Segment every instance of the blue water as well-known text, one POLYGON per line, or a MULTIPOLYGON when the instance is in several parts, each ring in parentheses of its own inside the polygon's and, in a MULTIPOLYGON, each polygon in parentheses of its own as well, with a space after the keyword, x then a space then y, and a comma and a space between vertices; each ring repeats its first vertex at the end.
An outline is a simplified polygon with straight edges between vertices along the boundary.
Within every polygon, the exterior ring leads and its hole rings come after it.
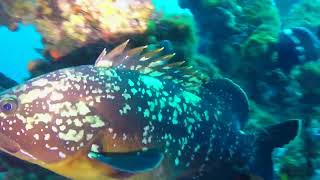
POLYGON ((19 24, 18 31, 14 32, 10 31, 6 26, 0 26, 0 38, 1 36, 0 45, 0 52, 1 56, 0 61, 0 72, 4 73, 9 77, 19 82, 23 81, 23 80, 29 76, 27 69, 28 62, 35 59, 42 58, 42 55, 38 53, 35 48, 43 49, 43 45, 41 41, 41 36, 36 30, 34 26, 30 25, 25 25, 19 24))
POLYGON ((166 14, 179 14, 192 13, 189 10, 185 9, 181 9, 181 8, 178 3, 178 0, 154 0, 151 2, 153 2, 157 11, 161 11, 166 14))

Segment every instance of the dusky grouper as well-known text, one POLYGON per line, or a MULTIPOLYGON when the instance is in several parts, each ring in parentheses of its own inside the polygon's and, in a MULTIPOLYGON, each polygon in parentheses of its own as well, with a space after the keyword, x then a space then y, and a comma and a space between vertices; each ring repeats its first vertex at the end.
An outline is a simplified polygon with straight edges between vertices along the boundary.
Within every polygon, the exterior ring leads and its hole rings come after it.
POLYGON ((208 79, 180 62, 171 63, 170 59, 173 55, 160 55, 161 49, 145 52, 146 46, 125 50, 127 41, 107 54, 104 50, 94 65, 88 65, 63 69, 43 75, 1 93, 0 110, 0 144, 1 150, 11 155, 40 166, 72 179, 99 179, 120 178, 150 173, 156 179, 235 179, 239 177, 255 175, 267 179, 272 179, 272 168, 271 153, 273 148, 282 146, 294 138, 298 131, 298 120, 290 120, 253 133, 246 133, 241 130, 248 117, 248 103, 246 95, 241 88, 230 80, 222 78, 208 79))

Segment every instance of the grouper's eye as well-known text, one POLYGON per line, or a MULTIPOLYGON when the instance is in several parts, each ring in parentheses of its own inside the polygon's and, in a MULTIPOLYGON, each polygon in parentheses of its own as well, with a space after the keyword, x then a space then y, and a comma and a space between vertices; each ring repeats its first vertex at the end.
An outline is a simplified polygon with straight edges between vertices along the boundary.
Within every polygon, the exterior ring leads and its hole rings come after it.
POLYGON ((14 98, 4 98, 6 99, 2 99, 0 102, 0 107, 2 112, 8 114, 14 113, 16 111, 18 104, 17 100, 14 98))

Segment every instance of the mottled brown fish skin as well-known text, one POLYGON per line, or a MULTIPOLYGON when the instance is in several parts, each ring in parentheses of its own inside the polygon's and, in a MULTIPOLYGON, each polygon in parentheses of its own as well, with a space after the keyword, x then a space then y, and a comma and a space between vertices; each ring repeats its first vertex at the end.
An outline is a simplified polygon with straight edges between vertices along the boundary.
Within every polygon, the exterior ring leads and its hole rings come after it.
POLYGON ((77 179, 81 177, 99 178, 118 177, 121 173, 101 163, 88 158, 87 154, 89 150, 105 152, 126 152, 151 148, 156 148, 164 152, 166 158, 161 167, 165 169, 167 174, 172 174, 172 178, 187 171, 196 171, 198 175, 206 171, 212 161, 228 161, 235 158, 240 159, 251 155, 239 149, 250 149, 243 146, 249 146, 253 143, 245 143, 241 141, 241 136, 230 122, 219 121, 219 103, 213 104, 207 102, 201 98, 207 91, 195 92, 190 92, 179 85, 179 81, 167 80, 143 74, 133 70, 90 66, 77 67, 59 70, 39 77, 4 92, 0 96, 1 101, 8 99, 13 99, 17 101, 17 108, 15 112, 11 113, 0 112, 1 123, 0 133, 18 144, 21 148, 18 153, 10 153, 20 158, 37 164, 70 178, 77 179))

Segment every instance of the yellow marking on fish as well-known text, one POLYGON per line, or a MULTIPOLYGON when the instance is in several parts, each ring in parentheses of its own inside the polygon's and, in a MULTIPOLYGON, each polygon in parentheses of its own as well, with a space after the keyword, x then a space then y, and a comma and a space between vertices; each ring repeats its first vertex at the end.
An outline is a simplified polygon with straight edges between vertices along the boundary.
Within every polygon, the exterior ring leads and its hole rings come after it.
POLYGON ((98 116, 94 115, 96 116, 85 116, 85 119, 84 117, 83 122, 85 122, 89 123, 91 127, 95 128, 102 127, 105 125, 104 121, 102 121, 102 119, 98 116))
POLYGON ((21 104, 23 104, 30 103, 39 98, 39 95, 41 91, 40 89, 34 89, 32 90, 27 93, 21 94, 19 97, 21 104))
POLYGON ((54 101, 58 101, 63 99, 64 97, 62 93, 59 93, 55 91, 53 91, 50 97, 51 100, 54 101))
POLYGON ((49 110, 50 112, 54 112, 56 114, 60 113, 60 110, 64 108, 70 109, 69 108, 73 105, 69 102, 65 102, 61 103, 51 104, 49 106, 49 110))
POLYGON ((0 116, 2 118, 6 118, 7 116, 3 113, 1 111, 0 116))
POLYGON ((48 80, 44 78, 40 78, 42 79, 37 80, 33 82, 32 81, 32 86, 38 86, 42 87, 47 85, 48 84, 48 80))
POLYGON ((91 112, 89 108, 88 107, 84 102, 81 101, 77 103, 76 106, 77 110, 80 115, 86 115, 90 112, 91 112))
POLYGON ((68 141, 80 142, 82 139, 84 135, 84 130, 80 130, 79 132, 75 131, 77 130, 69 129, 67 133, 61 133, 61 132, 58 134, 59 138, 63 140, 68 141))
POLYGON ((52 118, 52 116, 51 115, 46 113, 44 114, 36 113, 38 114, 36 114, 32 117, 27 117, 26 120, 26 129, 28 130, 32 129, 34 124, 39 124, 37 123, 42 122, 46 124, 50 122, 51 122, 52 118))
POLYGON ((78 127, 80 127, 84 124, 78 119, 74 119, 73 123, 74 121, 74 124, 78 127))

